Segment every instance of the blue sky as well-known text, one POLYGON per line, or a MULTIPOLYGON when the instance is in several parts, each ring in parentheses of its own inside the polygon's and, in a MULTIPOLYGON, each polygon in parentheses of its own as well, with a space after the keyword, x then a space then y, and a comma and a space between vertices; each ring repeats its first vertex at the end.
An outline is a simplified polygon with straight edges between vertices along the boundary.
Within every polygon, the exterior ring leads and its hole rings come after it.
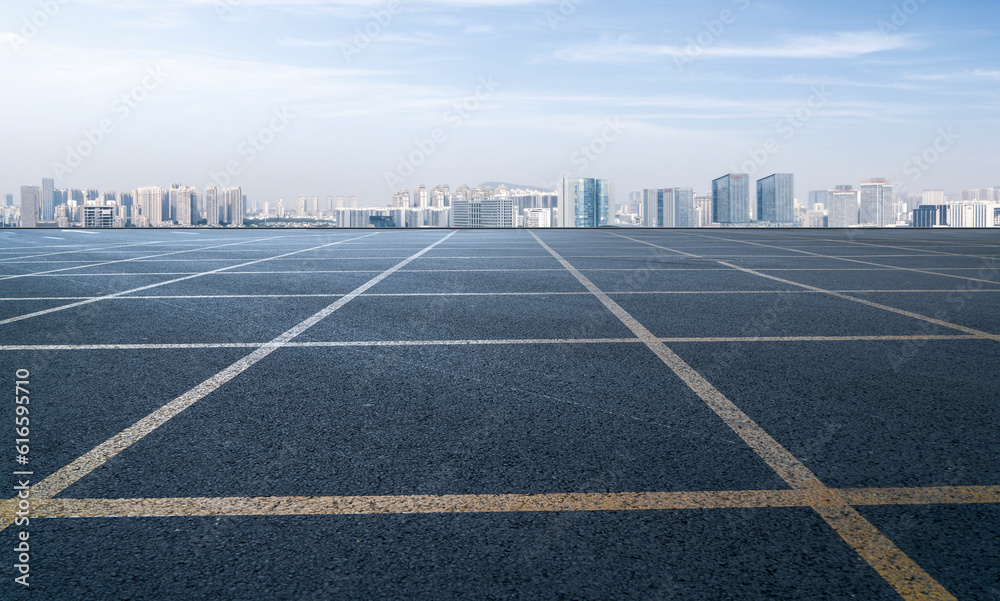
POLYGON ((215 180, 243 186, 252 200, 357 194, 364 205, 387 205, 393 187, 502 181, 545 187, 562 175, 615 178, 620 201, 634 188, 682 186, 709 191, 711 179, 732 170, 749 170, 759 178, 774 172, 796 173, 797 194, 884 176, 909 191, 1000 186, 1000 42, 1000 3, 943 0, 806 2, 779 0, 638 1, 422 0, 189 0, 170 2, 155 0, 7 0, 0 8, 0 78, 4 83, 0 192, 17 193, 20 185, 56 175, 57 186, 121 190, 175 182, 202 187, 215 180))

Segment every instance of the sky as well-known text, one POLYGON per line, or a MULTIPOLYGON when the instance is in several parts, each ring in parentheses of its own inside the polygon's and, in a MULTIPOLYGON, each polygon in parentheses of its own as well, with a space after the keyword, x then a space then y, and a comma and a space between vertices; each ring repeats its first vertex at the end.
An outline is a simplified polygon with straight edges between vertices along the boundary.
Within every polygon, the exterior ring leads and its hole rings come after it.
POLYGON ((0 6, 0 124, 0 193, 19 195, 20 186, 53 176, 56 187, 122 191, 148 185, 242 186, 250 201, 356 194, 362 206, 384 206, 397 188, 497 181, 553 189, 559 176, 615 179, 619 202, 641 188, 689 187, 706 194, 713 179, 729 172, 796 174, 796 196, 877 177, 891 180, 904 192, 1000 186, 1000 3, 993 1, 877 0, 826 2, 778 0, 179 0, 5 0, 0 6))

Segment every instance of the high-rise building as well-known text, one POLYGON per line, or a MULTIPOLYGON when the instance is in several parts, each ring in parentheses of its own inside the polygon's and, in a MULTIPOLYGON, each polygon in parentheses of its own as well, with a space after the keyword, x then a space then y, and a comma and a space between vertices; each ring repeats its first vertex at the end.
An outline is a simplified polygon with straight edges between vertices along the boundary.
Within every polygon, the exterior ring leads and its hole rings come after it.
POLYGON ((279 218, 285 218, 285 211, 283 199, 278 198, 276 205, 276 216, 279 218))
POLYGON ((313 217, 319 217, 319 196, 312 196, 311 201, 308 206, 307 212, 308 216, 313 217))
POLYGON ((300 219, 306 217, 306 208, 307 198, 304 196, 300 196, 297 201, 296 206, 296 217, 300 219))
POLYGON ((358 197, 355 195, 350 195, 348 198, 348 208, 355 209, 359 208, 358 207, 358 197))
POLYGON ((948 225, 948 216, 950 205, 944 204, 928 204, 918 206, 913 213, 913 227, 918 228, 928 228, 946 226, 948 225))
POLYGON ((663 227, 663 189, 645 189, 641 191, 641 206, 642 220, 641 222, 644 227, 663 227))
POLYGON ((896 223, 893 208, 893 186, 885 179, 871 179, 862 181, 860 189, 860 224, 878 227, 885 227, 896 223))
POLYGON ((523 226, 526 228, 548 228, 551 226, 552 216, 551 217, 552 210, 547 208, 532 208, 524 210, 524 215, 523 226))
POLYGON ((707 227, 713 224, 713 197, 709 194, 694 196, 695 218, 695 223, 693 227, 707 227))
POLYGON ((245 198, 242 187, 233 187, 223 189, 223 204, 225 208, 225 213, 227 217, 226 224, 236 226, 242 226, 245 214, 245 198))
POLYGON ((164 199, 167 195, 165 190, 157 185, 152 187, 145 187, 136 189, 134 193, 135 201, 138 209, 137 213, 133 216, 133 223, 138 227, 160 227, 163 223, 163 209, 164 199))
POLYGON ((842 185, 828 192, 828 227, 835 228, 843 228, 857 226, 859 222, 859 199, 858 192, 849 185, 842 185))
POLYGON ((561 227, 604 227, 613 225, 616 211, 616 201, 613 180, 586 178, 564 178, 559 180, 558 189, 558 217, 561 227))
POLYGON ((21 202, 20 206, 21 222, 20 220, 21 227, 36 227, 39 222, 43 221, 40 214, 41 210, 42 187, 38 186, 21 186, 21 202))
POLYGON ((421 184, 414 192, 413 203, 416 208, 426 208, 430 206, 429 194, 425 185, 421 184))
POLYGON ((984 201, 989 202, 1000 201, 1000 188, 980 188, 962 191, 962 201, 984 201))
POLYGON ((815 209, 817 205, 823 205, 825 208, 828 204, 828 190, 822 190, 818 191, 809 191, 807 209, 811 210, 815 209))
POLYGON ((450 213, 451 219, 451 227, 464 228, 512 228, 516 226, 516 209, 514 199, 494 196, 487 198, 462 198, 453 200, 450 213))
POLYGON ((5 197, 5 206, 10 207, 14 206, 14 198, 13 194, 6 194, 5 197))
POLYGON ((774 174, 757 181, 757 220, 777 224, 791 224, 795 222, 794 194, 794 174, 774 174))
POLYGON ((346 208, 346 203, 345 196, 341 195, 337 195, 335 203, 334 210, 346 208))
POLYGON ((55 221, 53 191, 54 193, 54 180, 50 178, 42 178, 40 214, 41 221, 51 222, 55 221))
POLYGON ((949 226, 960 228, 989 228, 1000 227, 1000 203, 988 201, 970 201, 951 204, 949 212, 949 226))
POLYGON ((924 190, 921 197, 921 205, 944 205, 946 202, 946 198, 944 190, 924 190))
POLYGON ((745 225, 751 222, 750 206, 750 188, 749 184, 750 178, 748 174, 729 174, 712 181, 712 221, 724 225, 745 225))
POLYGON ((88 228, 111 228, 115 226, 115 217, 116 207, 103 205, 88 205, 82 207, 83 221, 83 227, 88 228))
POLYGON ((173 184, 168 193, 170 206, 171 220, 182 227, 189 227, 195 224, 198 219, 197 204, 197 190, 192 187, 173 184))
POLYGON ((662 227, 686 228, 695 226, 694 190, 690 188, 667 188, 662 191, 662 227))
POLYGON ((205 194, 205 208, 207 225, 211 227, 218 227, 220 223, 219 188, 214 186, 206 188, 205 194))
POLYGON ((431 192, 431 206, 435 208, 446 208, 450 207, 450 187, 447 185, 436 185, 431 192))
POLYGON ((410 192, 407 190, 399 190, 393 195, 392 206, 394 208, 408 208, 410 205, 410 192))

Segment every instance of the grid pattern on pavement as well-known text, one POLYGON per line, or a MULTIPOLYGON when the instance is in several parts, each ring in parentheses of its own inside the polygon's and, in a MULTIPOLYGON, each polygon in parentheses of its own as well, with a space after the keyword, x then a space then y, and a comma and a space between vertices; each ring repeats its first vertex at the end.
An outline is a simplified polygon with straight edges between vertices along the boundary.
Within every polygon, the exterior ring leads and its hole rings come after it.
MULTIPOLYGON (((990 557, 1000 526, 988 509, 1000 501, 996 369, 1000 336, 1000 239, 990 233, 941 231, 376 231, 105 232, 56 240, 28 231, 0 234, 0 356, 7 371, 29 367, 45 397, 62 399, 39 408, 31 513, 55 525, 68 519, 317 519, 333 529, 347 516, 479 517, 497 539, 527 514, 579 514, 597 521, 614 515, 618 536, 637 536, 629 515, 705 522, 725 511, 732 529, 752 531, 761 512, 778 512, 787 527, 775 537, 818 536, 810 553, 773 552, 748 561, 760 570, 815 564, 834 592, 769 577, 743 585, 743 595, 800 598, 861 596, 915 599, 987 598, 1000 593, 990 557), (934 519, 934 509, 983 513, 976 531, 934 555, 921 552, 936 529, 947 530, 968 514, 934 519), (924 527, 900 531, 900 514, 921 507, 924 527), (957 569, 948 553, 968 560, 957 569)), ((645 575, 641 585, 687 598, 721 596, 662 575, 645 575)), ((564 572, 526 583, 527 597, 581 586, 564 572)), ((680 559, 653 551, 638 562, 670 574, 680 559)), ((599 582, 570 596, 606 599, 617 584, 599 582)), ((0 500, 0 526, 10 531, 18 499, 0 500)), ((280 599, 317 593, 302 582, 278 588, 280 599)), ((366 596, 376 581, 338 589, 345 597, 366 596)), ((90 540, 74 526, 52 536, 90 540)), ((439 593, 450 572, 421 585, 439 593)))

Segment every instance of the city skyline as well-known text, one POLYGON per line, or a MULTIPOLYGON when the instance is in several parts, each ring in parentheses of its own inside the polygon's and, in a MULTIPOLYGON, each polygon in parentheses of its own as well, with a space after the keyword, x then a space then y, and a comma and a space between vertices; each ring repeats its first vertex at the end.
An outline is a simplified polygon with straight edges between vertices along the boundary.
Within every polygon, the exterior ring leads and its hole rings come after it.
POLYGON ((337 227, 542 227, 587 228, 610 226, 634 226, 659 228, 720 227, 1000 227, 1000 187, 964 189, 960 194, 948 194, 943 190, 923 190, 919 195, 896 189, 887 178, 863 179, 857 191, 851 183, 809 193, 806 203, 794 197, 795 173, 777 173, 758 179, 753 187, 748 173, 729 173, 713 180, 709 196, 684 187, 630 190, 627 202, 619 202, 614 179, 586 178, 561 178, 555 192, 490 182, 475 186, 438 184, 429 190, 426 185, 396 191, 388 205, 361 205, 356 195, 299 196, 296 202, 249 200, 242 187, 207 186, 202 195, 197 188, 175 183, 166 188, 154 185, 121 192, 54 188, 52 179, 42 179, 42 186, 21 185, 21 202, 16 207, 9 193, 0 209, 0 227, 162 227, 278 225, 302 221, 337 227), (112 207, 111 211, 94 211, 94 207, 112 207))
POLYGON ((48 15, 37 2, 13 1, 0 8, 0 74, 20 84, 5 96, 5 107, 16 116, 5 139, 0 191, 17 193, 22 172, 54 179, 56 188, 136 189, 154 181, 183 181, 198 188, 240 186, 261 198, 294 200, 303 192, 359 196, 364 204, 378 204, 396 188, 416 189, 420 183, 505 180, 552 189, 559 177, 615 178, 620 193, 663 184, 700 190, 721 172, 748 172, 754 180, 772 173, 795 173, 795 196, 878 175, 906 192, 997 185, 997 40, 994 33, 974 26, 1000 16, 1000 7, 990 3, 856 2, 831 6, 785 2, 536 2, 525 0, 374 2, 211 0, 130 5, 100 0, 54 1, 48 15))

